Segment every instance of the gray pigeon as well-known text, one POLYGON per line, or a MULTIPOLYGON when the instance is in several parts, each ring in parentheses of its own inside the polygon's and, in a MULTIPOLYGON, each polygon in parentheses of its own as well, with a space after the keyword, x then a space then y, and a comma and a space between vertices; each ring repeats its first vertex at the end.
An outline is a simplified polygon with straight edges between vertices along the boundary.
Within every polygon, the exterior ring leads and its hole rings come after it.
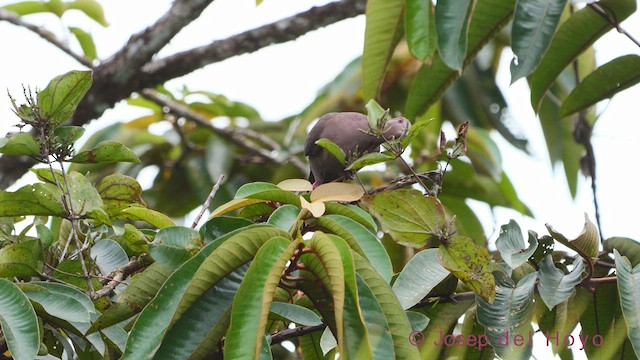
POLYGON ((352 172, 346 171, 343 165, 329 152, 315 143, 318 139, 325 138, 330 140, 341 148, 348 158, 356 153, 360 156, 365 153, 379 152, 381 144, 388 140, 401 138, 405 135, 410 127, 410 123, 405 117, 400 117, 387 121, 383 134, 385 138, 372 135, 369 126, 368 120, 366 115, 354 112, 343 112, 339 113, 329 113, 321 117, 307 136, 304 147, 304 154, 309 157, 311 172, 309 178, 314 188, 321 184, 338 180, 339 181, 353 178, 352 172))

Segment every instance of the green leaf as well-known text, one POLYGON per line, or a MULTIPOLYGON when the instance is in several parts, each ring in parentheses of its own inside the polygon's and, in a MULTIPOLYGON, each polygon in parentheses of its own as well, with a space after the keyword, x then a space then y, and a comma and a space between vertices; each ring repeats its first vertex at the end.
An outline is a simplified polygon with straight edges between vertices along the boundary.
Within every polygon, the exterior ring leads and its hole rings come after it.
POLYGON ((229 233, 249 226, 253 224, 252 222, 244 218, 227 216, 218 216, 210 219, 200 228, 200 234, 205 243, 208 244, 221 237, 229 233))
POLYGON ((64 284, 60 284, 41 282, 32 282, 30 283, 19 284, 19 287, 30 300, 38 304, 50 315, 69 322, 90 322, 90 314, 96 312, 90 299, 82 292, 78 289, 64 284))
POLYGON ((515 284, 508 278, 500 280, 496 289, 495 301, 490 304, 480 297, 476 297, 478 307, 477 312, 478 320, 484 327, 490 342, 498 356, 509 359, 530 359, 533 343, 528 338, 533 332, 531 325, 533 313, 533 305, 534 287, 537 273, 533 272, 527 275, 515 284), (517 336, 520 340, 518 346, 514 341, 517 336), (506 342, 505 337, 512 341, 506 342))
POLYGON ((636 266, 632 268, 629 260, 622 256, 614 249, 615 262, 617 274, 618 288, 620 299, 620 303, 627 327, 628 336, 631 341, 636 356, 640 356, 640 273, 640 267, 636 266))
POLYGON ((598 257, 600 241, 599 233, 595 225, 591 222, 586 213, 585 214, 585 223, 582 231, 575 240, 568 240, 564 235, 557 232, 553 229, 551 225, 546 224, 547 229, 552 237, 559 242, 584 256, 588 256, 594 259, 598 257))
POLYGON ((496 296, 496 286, 494 278, 491 272, 492 267, 491 258, 486 248, 476 245, 471 238, 460 236, 456 236, 443 243, 438 250, 438 258, 443 266, 459 279, 480 297, 491 304, 496 296))
POLYGON ((131 150, 119 142, 111 140, 106 140, 98 143, 93 149, 81 152, 69 159, 70 162, 79 163, 102 163, 125 162, 129 162, 139 164, 141 160, 131 150))
POLYGON ((175 223, 167 216, 159 212, 145 207, 136 206, 132 206, 120 211, 123 215, 122 218, 132 220, 139 220, 144 221, 160 229, 171 226, 175 226, 175 223))
POLYGON ((5 246, 0 249, 0 277, 5 278, 28 278, 32 276, 38 276, 42 270, 44 265, 44 255, 41 241, 35 239, 5 246))
POLYGON ((270 305, 271 318, 295 323, 299 325, 308 326, 316 326, 322 324, 322 319, 313 311, 299 305, 275 301, 270 305))
POLYGON ((287 204, 279 207, 272 213, 267 221, 267 223, 271 224, 283 230, 288 231, 290 230, 296 221, 301 209, 298 208, 292 205, 287 204))
POLYGON ((222 138, 211 136, 207 143, 205 155, 205 162, 208 175, 213 181, 217 181, 221 175, 230 174, 234 158, 234 147, 222 138))
MULTIPOLYGON (((547 93, 562 71, 570 64, 586 49, 607 32, 613 28, 612 24, 587 6, 572 14, 567 21, 562 24, 555 35, 547 51, 536 69, 531 76, 530 80, 531 96, 531 104, 535 111, 539 111, 543 100, 547 93)), ((609 17, 621 22, 635 12, 637 5, 636 0, 603 0, 598 2, 598 6, 606 11, 609 17)))
POLYGON ((257 358, 259 353, 268 318, 269 310, 275 290, 278 286, 282 273, 293 254, 299 243, 291 241, 282 237, 274 237, 265 243, 257 252, 233 301, 230 326, 225 338, 225 357, 234 358, 257 358))
POLYGON ((435 12, 435 25, 438 37, 438 51, 443 61, 451 68, 459 71, 462 69, 466 54, 467 48, 467 39, 469 31, 469 22, 473 16, 476 0, 459 0, 455 1, 441 1, 436 3, 435 12))
POLYGON ((409 309, 423 299, 426 295, 450 274, 438 261, 436 257, 438 249, 427 249, 416 254, 406 265, 397 277, 393 285, 393 290, 401 304, 403 309, 409 309))
POLYGON ((72 71, 58 76, 51 80, 45 89, 39 92, 37 96, 38 105, 43 114, 52 124, 56 126, 70 119, 82 99, 92 84, 92 71, 72 71))
POLYGON ((173 269, 156 262, 152 264, 142 271, 132 276, 130 283, 118 297, 117 301, 101 314, 93 323, 88 333, 90 333, 101 330, 130 318, 141 311, 154 297, 167 279, 171 274, 173 269))
POLYGON ((413 139, 421 133, 434 119, 428 118, 421 118, 414 122, 410 128, 408 133, 402 140, 402 144, 403 148, 407 148, 408 146, 412 144, 413 139))
MULTIPOLYGON (((146 306, 139 316, 130 333, 122 359, 136 359, 152 357, 160 346, 174 316, 178 317, 186 311, 188 307, 196 301, 198 297, 207 291, 209 285, 199 289, 199 293, 194 293, 194 287, 190 286, 192 279, 196 280, 196 273, 206 259, 218 248, 229 241, 225 248, 229 250, 237 248, 242 244, 250 244, 259 237, 262 244, 272 237, 287 233, 270 225, 257 224, 230 233, 220 237, 206 246, 195 256, 187 261, 169 277, 152 301, 146 306), (179 311, 178 305, 182 297, 188 295, 191 300, 179 311), (184 294, 189 286, 189 292, 184 294)), ((206 268, 217 265, 221 266, 228 259, 218 253, 210 261, 206 268)), ((228 267, 234 265, 225 266, 226 271, 233 271, 228 267)))
POLYGON ((109 239, 102 239, 95 242, 90 251, 90 255, 102 274, 106 276, 120 267, 128 263, 129 260, 127 255, 120 245, 116 241, 109 239))
POLYGON ((429 1, 419 0, 405 0, 405 32, 410 54, 419 60, 424 61, 433 54, 436 48, 436 34, 434 8, 433 4, 429 1))
POLYGON ((64 146, 71 146, 85 133, 85 128, 78 126, 61 126, 54 129, 55 141, 64 146))
MULTIPOLYGON (((453 331, 448 329, 454 329, 457 325, 460 318, 471 306, 475 305, 475 301, 471 300, 464 300, 450 303, 439 303, 427 308, 421 308, 419 311, 424 313, 430 320, 426 329, 422 331, 422 337, 413 338, 414 344, 418 340, 417 346, 419 346, 420 354, 422 359, 432 359, 445 358, 441 354, 443 351, 442 347, 434 346, 434 344, 441 342, 442 336, 452 332, 453 331), (418 343, 422 340, 422 344, 418 343)), ((417 345, 411 345, 415 348, 417 345)))
POLYGON ((346 155, 343 149, 339 146, 329 139, 325 138, 321 138, 315 142, 315 144, 325 149, 332 155, 336 158, 340 164, 345 165, 346 161, 346 155))
POLYGON ((35 312, 26 295, 13 283, 5 279, 0 278, 0 324, 2 327, 3 334, 12 357, 17 360, 31 360, 36 358, 40 343, 40 332, 38 328, 38 320, 35 312))
POLYGON ((349 204, 342 204, 335 202, 325 202, 326 209, 325 213, 326 215, 330 214, 341 215, 349 218, 374 231, 377 230, 377 226, 371 215, 362 209, 355 205, 349 204))
POLYGON ((421 331, 425 329, 428 325, 430 321, 430 319, 425 315, 421 313, 413 311, 406 311, 407 316, 410 324, 413 331, 421 331))
POLYGON ((170 268, 175 269, 194 255, 201 249, 203 244, 198 231, 184 227, 173 226, 160 229, 155 237, 153 242, 149 244, 149 251, 152 257, 157 261, 170 268))
POLYGON ((387 67, 394 49, 398 37, 398 33, 402 30, 402 24, 404 5, 404 1, 400 0, 369 0, 366 5, 366 22, 364 47, 362 60, 363 84, 363 98, 366 101, 376 98, 382 84, 387 67))
POLYGON ((0 191, 0 216, 6 217, 34 215, 39 216, 52 216, 64 217, 66 213, 62 201, 62 193, 59 188, 52 184, 45 183, 25 186, 13 192, 0 191))
POLYGON ((557 305, 567 300, 573 293, 575 288, 582 280, 582 273, 585 267, 585 264, 581 257, 574 262, 575 267, 571 273, 565 275, 563 271, 555 267, 552 257, 549 254, 540 264, 538 292, 544 302, 550 310, 557 305))
POLYGON ((538 245, 536 236, 530 232, 528 241, 530 246, 527 248, 523 238, 521 230, 518 224, 513 220, 512 220, 506 225, 502 225, 498 239, 496 241, 496 246, 504 261, 509 265, 511 269, 515 269, 526 262, 533 254, 537 248, 538 245))
POLYGON ((122 174, 110 174, 102 179, 96 188, 103 201, 105 211, 112 217, 119 215, 120 211, 133 205, 147 206, 141 198, 142 188, 136 179, 122 174))
POLYGON ((255 182, 253 183, 249 183, 242 186, 236 191, 235 199, 254 199, 272 201, 295 205, 295 206, 300 207, 300 201, 298 196, 291 192, 280 189, 278 186, 270 183, 262 182, 255 182))
POLYGON ((0 138, 0 153, 8 155, 15 155, 38 156, 40 155, 40 147, 37 141, 33 137, 30 133, 23 133, 21 132, 9 137, 0 138))
POLYGON ((48 247, 55 241, 53 233, 47 226, 40 224, 36 224, 36 229, 38 237, 45 247, 48 247))
POLYGON ((366 166, 372 165, 385 162, 391 161, 396 159, 396 157, 387 153, 382 153, 374 152, 372 153, 368 153, 358 158, 349 165, 345 170, 351 170, 356 171, 366 166))
POLYGON ((44 12, 49 12, 49 8, 46 3, 39 1, 23 1, 19 2, 2 6, 2 8, 16 13, 17 14, 22 16, 27 15, 44 12))
MULTIPOLYGON (((445 91, 460 75, 460 71, 450 69, 442 59, 440 55, 436 55, 431 62, 422 66, 415 78, 407 96, 407 101, 404 114, 407 118, 412 119, 422 114, 443 95, 445 91)), ((515 0, 476 0, 473 15, 468 26, 468 35, 465 61, 461 65, 466 66, 477 54, 484 45, 504 26, 508 23, 514 10, 515 0)))
POLYGON ((436 198, 424 195, 416 190, 408 189, 387 191, 364 197, 362 203, 368 210, 380 223, 383 230, 391 235, 394 240, 400 244, 417 248, 425 246, 431 238, 441 232, 445 225, 445 216, 443 206, 436 198))
POLYGON ((103 9, 100 3, 94 0, 76 0, 66 4, 68 9, 76 9, 81 11, 90 18, 105 27, 109 25, 105 18, 103 9))
POLYGON ((619 237, 614 237, 608 239, 603 242, 603 250, 612 253, 614 249, 618 251, 621 255, 629 259, 630 263, 634 267, 640 263, 640 243, 637 241, 629 238, 619 237))
POLYGON ((362 313, 366 326, 367 332, 372 349, 373 356, 372 359, 395 359, 396 357, 394 353, 393 340, 390 332, 390 328, 382 308, 371 288, 367 284, 360 275, 356 274, 358 297, 358 303, 362 313))
POLYGON ((371 264, 387 282, 390 282, 393 272, 390 259, 384 247, 373 233, 355 221, 340 215, 326 215, 317 219, 316 223, 321 229, 339 236, 357 253, 369 260, 371 264))
POLYGON ((537 66, 548 48, 557 27, 566 4, 568 0, 520 0, 517 1, 511 33, 512 40, 511 44, 515 57, 512 61, 510 67, 512 84, 517 80, 530 74, 537 66))
POLYGON ((70 32, 75 36, 83 51, 84 56, 91 60, 95 60, 97 57, 97 52, 96 47, 91 34, 78 27, 69 27, 70 32))
POLYGON ((640 56, 636 55, 627 55, 615 59, 601 66, 595 71, 587 76, 569 95, 563 103, 560 109, 560 116, 563 117, 585 109, 595 104, 599 101, 609 98, 622 91, 640 82, 640 56))

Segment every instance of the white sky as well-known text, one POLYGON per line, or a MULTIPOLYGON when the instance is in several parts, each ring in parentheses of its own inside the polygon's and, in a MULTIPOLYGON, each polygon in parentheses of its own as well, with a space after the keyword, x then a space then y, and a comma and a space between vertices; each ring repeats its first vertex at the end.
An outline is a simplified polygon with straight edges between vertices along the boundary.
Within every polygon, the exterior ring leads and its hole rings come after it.
MULTIPOLYGON (((317 91, 344 68, 352 59, 361 54, 364 30, 364 17, 360 16, 311 33, 295 41, 271 47, 209 66, 168 84, 169 88, 177 89, 185 84, 194 89, 205 89, 254 106, 267 119, 276 120, 300 111, 313 100, 317 91)), ((594 220, 590 186, 584 179, 580 182, 577 200, 571 199, 565 184, 562 170, 552 171, 539 125, 529 106, 529 93, 524 79, 509 87, 508 57, 499 76, 499 83, 512 106, 510 110, 531 141, 533 157, 527 157, 496 137, 502 151, 503 165, 523 200, 534 212, 535 219, 527 219, 510 210, 496 208, 493 219, 488 208, 478 205, 486 214, 481 214, 491 240, 495 240, 500 225, 512 218, 516 219, 524 230, 530 229, 546 235, 544 224, 549 223, 569 237, 575 236, 581 231, 585 212, 594 220)), ((637 102, 640 97, 640 87, 636 86, 615 97, 608 105, 605 113, 596 126, 593 138, 597 159, 598 194, 605 237, 626 236, 640 240, 640 228, 635 223, 639 214, 636 207, 640 200, 640 191, 636 185, 638 163, 637 148, 633 146, 640 131, 637 102)), ((32 33, 0 21, 0 120, 0 134, 4 134, 18 119, 10 112, 10 103, 5 94, 6 89, 20 99, 23 84, 42 88, 54 76, 81 67, 67 56, 32 33)), ((253 0, 217 0, 204 12, 203 16, 180 33, 160 55, 166 55, 244 31, 328 2, 307 0, 291 1, 267 0, 257 8, 253 0)), ((90 29, 97 44, 99 57, 106 58, 122 46, 130 35, 150 24, 168 9, 169 0, 101 1, 110 25, 105 29, 72 10, 62 18, 65 25, 90 29)), ((597 57, 600 63, 628 53, 640 54, 640 49, 620 34, 611 31, 597 45, 597 57)), ((69 36, 53 15, 26 16, 25 21, 43 25, 63 36, 69 36)), ((102 119, 106 121, 128 120, 142 113, 120 104, 116 109, 107 111, 102 119)), ((640 39, 640 15, 636 14, 622 24, 635 37, 640 39)), ((16 2, 0 0, 0 5, 16 2)), ((70 36, 71 45, 78 48, 70 36)))

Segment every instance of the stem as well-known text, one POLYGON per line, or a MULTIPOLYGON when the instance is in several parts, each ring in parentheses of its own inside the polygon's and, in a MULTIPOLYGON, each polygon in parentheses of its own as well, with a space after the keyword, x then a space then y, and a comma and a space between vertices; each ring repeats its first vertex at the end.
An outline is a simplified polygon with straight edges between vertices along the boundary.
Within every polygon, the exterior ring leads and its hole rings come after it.
POLYGON ((313 332, 320 331, 325 329, 327 325, 323 323, 322 324, 311 326, 306 326, 296 327, 292 329, 287 328, 278 332, 271 337, 271 345, 277 344, 290 339, 308 334, 313 332))
POLYGON ((202 206, 201 210, 200 211, 194 220, 191 227, 194 230, 197 226, 204 213, 208 208, 212 200, 219 189, 220 186, 225 177, 223 173, 218 179, 202 206))

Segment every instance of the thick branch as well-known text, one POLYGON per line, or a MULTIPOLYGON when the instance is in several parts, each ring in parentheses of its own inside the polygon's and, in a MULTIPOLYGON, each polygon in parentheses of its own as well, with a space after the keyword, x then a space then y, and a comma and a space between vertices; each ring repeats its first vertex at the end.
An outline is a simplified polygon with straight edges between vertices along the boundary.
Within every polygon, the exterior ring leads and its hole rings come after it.
POLYGON ((307 11, 249 31, 203 46, 179 53, 150 63, 143 67, 143 76, 147 77, 143 82, 160 83, 189 73, 210 64, 222 61, 231 57, 256 51, 268 46, 293 40, 309 32, 348 18, 354 17, 364 13, 366 1, 362 0, 342 0, 319 7, 314 7, 307 11))
MULTIPOLYGON (((179 55, 149 63, 143 69, 143 59, 149 60, 154 54, 149 55, 153 49, 159 50, 172 38, 178 27, 186 25, 190 17, 181 13, 187 8, 194 13, 189 16, 198 16, 201 12, 200 7, 211 1, 197 1, 198 7, 194 8, 193 2, 179 0, 166 15, 151 27, 133 36, 126 46, 109 60, 95 68, 93 85, 74 114, 73 124, 81 126, 99 117, 108 109, 112 108, 117 102, 127 98, 134 92, 147 88, 151 88, 177 77, 196 70, 202 66, 224 60, 237 55, 253 52, 267 46, 292 40, 308 32, 364 13, 366 0, 340 0, 258 28, 203 47, 181 55, 179 60, 191 64, 187 67, 180 66, 178 70, 168 69, 169 64, 177 62, 179 55), (158 35, 154 40, 163 39, 167 42, 163 45, 156 41, 148 45, 142 45, 148 36, 158 35), (174 11, 179 12, 178 19, 172 20, 170 15, 174 11), (259 41, 259 38, 268 34, 268 41, 259 41), (171 27, 165 35, 163 32, 163 26, 171 27), (141 65, 137 68, 132 66, 134 61, 141 65), (213 47, 221 49, 214 52, 213 47), (134 48, 142 53, 137 54, 134 48)), ((20 158, 11 156, 1 156, 0 161, 0 188, 7 188, 23 175, 35 162, 31 159, 20 158)))

